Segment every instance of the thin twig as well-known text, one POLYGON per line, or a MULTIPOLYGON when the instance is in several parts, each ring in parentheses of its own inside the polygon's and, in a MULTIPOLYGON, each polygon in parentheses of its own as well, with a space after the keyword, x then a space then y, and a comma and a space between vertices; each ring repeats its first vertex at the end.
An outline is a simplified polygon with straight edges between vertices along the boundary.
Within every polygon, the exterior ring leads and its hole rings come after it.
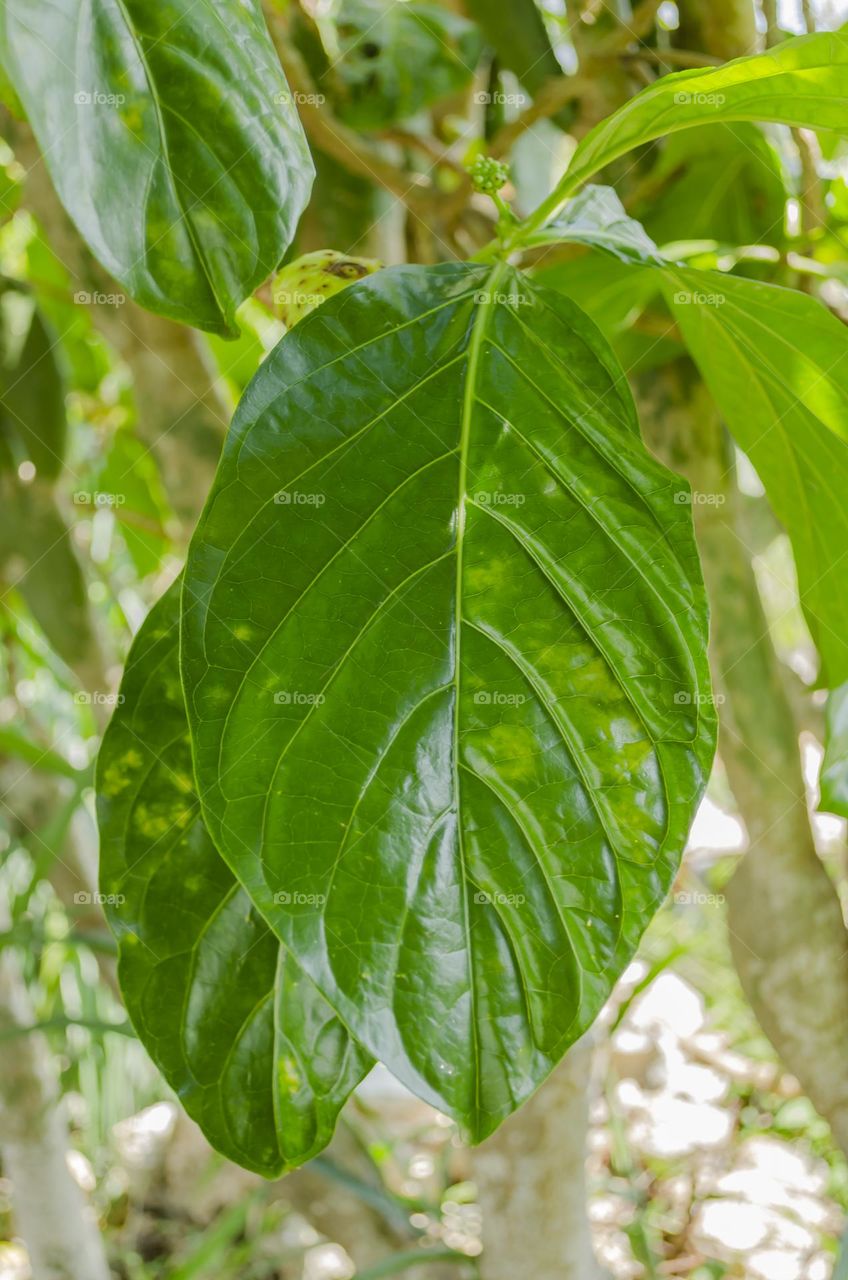
POLYGON ((514 120, 501 127, 494 136, 489 147, 490 154, 497 158, 506 155, 518 138, 540 120, 550 118, 571 102, 577 100, 591 89, 591 81, 584 76, 575 75, 554 78, 543 85, 532 104, 514 120))
POLYGON ((637 50, 626 50, 614 55, 623 60, 632 61, 641 60, 687 68, 696 68, 717 66, 722 64, 722 60, 714 56, 690 50, 670 48, 664 49, 656 49, 648 47, 643 47, 637 50))

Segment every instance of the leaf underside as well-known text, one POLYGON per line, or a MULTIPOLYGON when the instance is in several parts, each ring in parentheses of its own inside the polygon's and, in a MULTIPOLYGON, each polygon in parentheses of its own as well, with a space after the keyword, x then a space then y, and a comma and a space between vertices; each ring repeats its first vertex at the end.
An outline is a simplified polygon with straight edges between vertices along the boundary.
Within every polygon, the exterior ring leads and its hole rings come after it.
POLYGON ((360 1041, 417 1093, 457 1118, 476 1140, 486 1135, 530 1093, 591 1022, 669 885, 709 769, 715 730, 706 660, 706 615, 685 484, 646 454, 623 375, 596 329, 574 305, 504 267, 396 267, 354 285, 307 317, 270 355, 243 398, 188 561, 183 592, 183 677, 205 818, 213 839, 261 912, 360 1041))
POLYGON ((101 882, 109 922, 118 939, 120 985, 134 1028, 159 1068, 214 1147, 242 1165, 271 1178, 311 1158, 328 1143, 344 1101, 369 1068, 372 1060, 349 1036, 313 984, 274 937, 216 850, 203 825, 193 780, 188 727, 178 668, 179 582, 152 609, 132 647, 121 689, 123 697, 105 735, 98 761, 98 816, 101 833, 101 882))

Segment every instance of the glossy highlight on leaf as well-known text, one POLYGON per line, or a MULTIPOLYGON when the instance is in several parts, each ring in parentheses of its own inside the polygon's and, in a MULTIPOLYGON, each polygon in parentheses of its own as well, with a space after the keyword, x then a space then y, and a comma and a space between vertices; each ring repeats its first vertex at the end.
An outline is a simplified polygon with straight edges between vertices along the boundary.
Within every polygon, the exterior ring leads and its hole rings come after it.
POLYGON ((203 824, 193 779, 188 730, 178 668, 179 586, 176 582, 150 612, 132 647, 121 689, 121 699, 103 741, 97 767, 98 815, 101 837, 101 884, 108 920, 118 940, 120 988, 135 1029, 152 1058, 214 1147, 247 1168, 271 1178, 307 1161, 328 1143, 341 1107, 372 1061, 352 1040, 314 986, 277 941, 213 845, 203 824))
POLYGON ((573 304, 504 266, 395 267, 352 285, 304 319, 270 355, 243 397, 188 561, 183 590, 183 676, 205 818, 217 845, 262 913, 360 1041, 414 1091, 457 1118, 478 1141, 527 1097, 592 1021, 670 883, 709 770, 716 735, 706 659, 706 607, 693 538, 687 487, 644 450, 624 376, 597 330, 573 304))
POLYGON ((210 331, 236 336, 235 308, 279 265, 310 192, 313 168, 293 101, 256 0, 182 0, 163 6, 140 0, 54 0, 49 4, 7 0, 0 12, 0 56, 22 101, 61 200, 95 255, 136 301, 154 311, 210 331))

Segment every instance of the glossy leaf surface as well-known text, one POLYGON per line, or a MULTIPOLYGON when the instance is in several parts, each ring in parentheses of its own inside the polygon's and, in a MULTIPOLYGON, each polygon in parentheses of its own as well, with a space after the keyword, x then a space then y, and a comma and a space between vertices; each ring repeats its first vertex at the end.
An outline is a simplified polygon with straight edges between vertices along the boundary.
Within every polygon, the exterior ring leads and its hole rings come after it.
POLYGON ((803 36, 792 39, 763 54, 732 61, 716 68, 688 70, 662 77, 596 126, 580 143, 559 189, 564 198, 612 161, 636 147, 660 137, 695 125, 745 121, 768 121, 843 133, 848 132, 845 98, 848 73, 848 31, 803 36))
POLYGON ((240 1164, 271 1177, 312 1157, 329 1141, 341 1106, 372 1063, 355 1045, 319 993, 276 940, 213 845, 203 825, 193 779, 187 723, 178 667, 179 584, 175 584, 152 610, 135 641, 127 665, 118 706, 103 741, 97 769, 98 815, 101 834, 101 883, 107 914, 119 945, 119 977, 126 1006, 139 1037, 185 1107, 217 1149, 240 1164))
POLYGON ((848 383, 848 336, 844 325, 819 302, 802 293, 720 273, 668 267, 663 271, 664 291, 685 340, 732 433, 757 470, 773 508, 791 538, 798 573, 800 598, 832 686, 848 680, 848 600, 844 588, 844 567, 848 549, 848 383))
POLYGON ((6 69, 24 105, 60 198, 95 255, 135 300, 154 311, 210 331, 235 334, 234 308, 277 267, 290 241, 309 193, 313 170, 297 114, 256 0, 181 0, 165 6, 141 0, 56 0, 49 4, 7 0, 0 15, 0 49, 6 69))
POLYGON ((215 485, 192 545, 184 585, 182 661, 197 773, 210 832, 261 911, 360 1040, 412 1089, 459 1119, 476 1139, 486 1135, 526 1097, 594 1018, 672 877, 712 756, 714 728, 706 664, 706 613, 684 482, 659 466, 642 446, 626 381, 596 329, 570 302, 504 267, 395 267, 353 285, 310 314, 275 348, 248 389, 232 426, 215 485))

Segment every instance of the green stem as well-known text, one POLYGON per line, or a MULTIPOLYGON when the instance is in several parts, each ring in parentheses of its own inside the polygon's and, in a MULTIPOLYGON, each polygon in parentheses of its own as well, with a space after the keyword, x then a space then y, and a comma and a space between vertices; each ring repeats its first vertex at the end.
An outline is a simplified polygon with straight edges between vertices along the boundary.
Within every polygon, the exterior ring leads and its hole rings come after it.
POLYGON ((79 1026, 98 1034, 113 1032, 135 1039, 135 1034, 129 1022, 119 1023, 109 1023, 91 1019, 73 1018, 58 1016, 29 1025, 21 1026, 16 1025, 0 1030, 0 1043, 9 1041, 35 1033, 55 1029, 66 1029, 72 1026, 79 1026))
POLYGON ((378 1280, 382 1277, 392 1276, 424 1264, 435 1262, 473 1263, 473 1259, 464 1254, 448 1248, 408 1251, 390 1256, 371 1267, 356 1274, 356 1280, 378 1280))

